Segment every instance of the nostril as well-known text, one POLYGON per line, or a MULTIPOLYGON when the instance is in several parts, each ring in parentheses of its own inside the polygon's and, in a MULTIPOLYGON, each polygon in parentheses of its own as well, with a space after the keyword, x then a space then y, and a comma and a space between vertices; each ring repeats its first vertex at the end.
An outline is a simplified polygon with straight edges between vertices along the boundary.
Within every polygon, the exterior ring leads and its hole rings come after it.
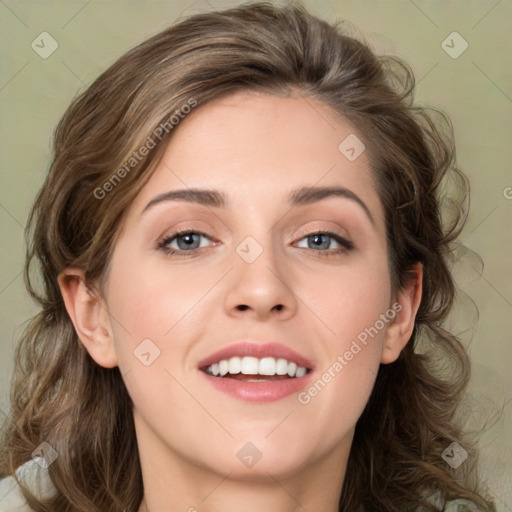
MULTIPOLYGON (((238 310, 243 311, 249 309, 249 306, 245 305, 238 305, 237 308, 238 310)), ((282 310, 284 306, 281 304, 275 306, 271 309, 274 309, 280 311, 282 310)))

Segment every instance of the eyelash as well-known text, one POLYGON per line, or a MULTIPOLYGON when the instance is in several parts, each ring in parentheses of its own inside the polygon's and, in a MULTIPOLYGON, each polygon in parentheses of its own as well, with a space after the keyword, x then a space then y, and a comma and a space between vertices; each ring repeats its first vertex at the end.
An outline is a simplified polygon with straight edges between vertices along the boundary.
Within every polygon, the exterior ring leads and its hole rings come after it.
MULTIPOLYGON (((183 236, 195 234, 211 239, 206 233, 197 230, 187 229, 174 232, 170 235, 165 237, 159 241, 157 248, 163 251, 166 255, 171 256, 177 254, 184 255, 184 256, 196 254, 203 248, 199 248, 188 250, 182 250, 170 249, 168 246, 171 242, 183 236)), ((314 251, 321 257, 328 257, 349 252, 354 248, 354 244, 337 233, 326 231, 314 231, 314 232, 303 234, 299 241, 316 235, 327 236, 335 240, 341 247, 334 249, 318 251, 308 248, 306 248, 314 251)))

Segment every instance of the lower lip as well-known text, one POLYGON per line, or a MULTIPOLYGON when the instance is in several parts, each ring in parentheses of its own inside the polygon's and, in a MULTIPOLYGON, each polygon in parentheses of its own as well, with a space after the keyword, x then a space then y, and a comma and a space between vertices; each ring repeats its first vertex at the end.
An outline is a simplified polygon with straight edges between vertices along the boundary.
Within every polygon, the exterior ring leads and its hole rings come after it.
POLYGON ((277 381, 259 382, 247 382, 229 378, 223 378, 211 376, 200 370, 199 371, 209 383, 217 389, 233 397, 244 401, 253 402, 270 402, 279 400, 301 391, 311 379, 312 371, 303 377, 286 379, 277 381))

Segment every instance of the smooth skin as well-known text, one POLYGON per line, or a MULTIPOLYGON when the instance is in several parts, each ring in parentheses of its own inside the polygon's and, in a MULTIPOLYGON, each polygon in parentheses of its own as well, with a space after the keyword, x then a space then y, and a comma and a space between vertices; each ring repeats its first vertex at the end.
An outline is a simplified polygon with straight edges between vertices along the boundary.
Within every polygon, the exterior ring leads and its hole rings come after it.
POLYGON ((372 178, 367 151, 351 162, 337 147, 350 134, 356 134, 369 147, 370 143, 349 123, 323 104, 295 93, 288 97, 245 91, 214 100, 192 111, 177 127, 159 165, 126 214, 102 293, 86 289, 81 269, 69 268, 58 278, 66 306, 79 337, 94 360, 103 367, 119 366, 133 403, 145 494, 139 511, 258 512, 337 511, 355 426, 369 398, 380 365, 394 362, 410 337, 421 296, 422 269, 418 264, 415 281, 393 295, 388 267, 384 211, 372 178), (299 403, 297 393, 275 402, 248 403, 224 394, 208 384, 198 368, 199 361, 237 340, 278 341, 310 359, 315 365, 314 383, 347 350, 360 333, 372 325, 397 302, 402 309, 308 404, 299 403), (227 207, 208 206, 182 200, 162 200, 145 209, 150 202, 166 192, 198 188, 218 191, 226 197, 227 207), (289 206, 288 197, 293 189, 314 187, 347 188, 365 204, 368 211, 352 198, 334 195, 306 205, 289 206), (157 346, 161 354, 147 367, 136 358, 133 351, 146 338, 157 346), (250 236, 264 251, 252 264, 244 260, 235 249, 250 236), (249 468, 236 455, 249 442, 261 452, 261 459, 249 468), (314 237, 319 231, 341 236, 354 246, 347 250, 332 236, 314 237), (178 238, 172 238, 177 229, 206 233, 178 238))

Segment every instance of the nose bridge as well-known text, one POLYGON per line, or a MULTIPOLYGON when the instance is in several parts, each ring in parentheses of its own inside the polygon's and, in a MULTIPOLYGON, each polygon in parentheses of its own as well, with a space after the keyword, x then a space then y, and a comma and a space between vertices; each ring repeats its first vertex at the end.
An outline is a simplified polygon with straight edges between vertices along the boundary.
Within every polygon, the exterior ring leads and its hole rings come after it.
POLYGON ((274 311, 279 311, 282 316, 286 316, 294 312, 296 308, 295 297, 288 282, 289 278, 282 252, 277 245, 273 231, 260 229, 245 237, 235 247, 233 258, 234 270, 231 274, 230 286, 226 296, 226 309, 228 313, 250 310, 260 318, 270 314, 274 311))

